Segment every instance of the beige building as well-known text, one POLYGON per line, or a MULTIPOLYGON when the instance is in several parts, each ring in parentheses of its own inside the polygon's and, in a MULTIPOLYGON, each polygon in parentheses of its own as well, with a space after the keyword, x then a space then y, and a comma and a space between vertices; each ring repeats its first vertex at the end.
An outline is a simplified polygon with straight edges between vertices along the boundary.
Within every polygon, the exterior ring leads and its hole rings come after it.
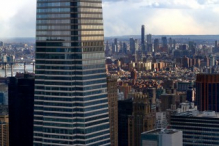
POLYGON ((152 105, 150 101, 151 101, 151 98, 147 95, 142 93, 142 92, 138 92, 134 94, 133 101, 133 112, 131 116, 129 116, 128 123, 128 140, 129 146, 140 146, 141 138, 141 133, 145 131, 151 130, 155 128, 156 115, 156 109, 152 109, 151 105, 152 105))
POLYGON ((109 114, 110 128, 110 132, 111 146, 118 146, 118 103, 117 86, 117 76, 111 76, 107 78, 107 82, 108 98, 109 114))
POLYGON ((0 115, 0 146, 9 146, 9 122, 8 115, 0 115))

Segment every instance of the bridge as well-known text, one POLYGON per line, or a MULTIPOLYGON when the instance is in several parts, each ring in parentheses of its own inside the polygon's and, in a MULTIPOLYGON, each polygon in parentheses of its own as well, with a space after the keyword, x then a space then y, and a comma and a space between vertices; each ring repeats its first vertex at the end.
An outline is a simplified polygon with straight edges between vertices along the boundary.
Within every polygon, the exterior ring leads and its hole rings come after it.
POLYGON ((5 77, 7 77, 7 65, 10 65, 11 71, 11 77, 13 77, 13 66, 15 66, 15 64, 23 64, 24 68, 24 74, 26 71, 26 65, 28 64, 32 64, 33 66, 33 72, 35 72, 35 61, 16 61, 14 62, 0 62, 0 65, 3 66, 3 67, 5 71, 5 77))

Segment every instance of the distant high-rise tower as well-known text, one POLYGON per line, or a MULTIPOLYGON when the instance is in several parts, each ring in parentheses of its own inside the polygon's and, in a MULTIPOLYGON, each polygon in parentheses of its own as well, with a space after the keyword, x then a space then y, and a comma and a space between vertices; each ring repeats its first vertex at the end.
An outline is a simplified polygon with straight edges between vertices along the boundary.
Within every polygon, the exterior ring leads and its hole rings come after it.
POLYGON ((172 38, 169 38, 169 47, 171 50, 173 46, 173 42, 172 38))
POLYGON ((136 46, 137 48, 137 40, 135 40, 132 38, 130 38, 130 52, 133 54, 135 54, 137 49, 136 46))
POLYGON ((142 25, 141 30, 141 45, 142 51, 146 51, 145 40, 145 27, 146 26, 142 25))
POLYGON ((218 48, 218 41, 216 39, 215 44, 215 48, 218 48))
POLYGON ((118 41, 116 37, 114 40, 114 48, 115 52, 118 52, 118 41))
POLYGON ((147 44, 152 44, 152 36, 153 35, 149 34, 147 36, 147 44))
POLYGON ((110 145, 109 115, 108 106, 106 75, 104 47, 104 37, 102 13, 102 0, 85 1, 79 0, 37 0, 36 50, 36 75, 35 84, 34 107, 34 146, 41 146, 82 145, 110 145))
POLYGON ((152 36, 153 35, 149 34, 147 36, 147 50, 148 52, 152 52, 152 36))
POLYGON ((167 38, 166 37, 162 37, 162 47, 167 47, 167 38))
POLYGON ((159 39, 155 39, 154 42, 154 51, 155 53, 159 51, 159 39))

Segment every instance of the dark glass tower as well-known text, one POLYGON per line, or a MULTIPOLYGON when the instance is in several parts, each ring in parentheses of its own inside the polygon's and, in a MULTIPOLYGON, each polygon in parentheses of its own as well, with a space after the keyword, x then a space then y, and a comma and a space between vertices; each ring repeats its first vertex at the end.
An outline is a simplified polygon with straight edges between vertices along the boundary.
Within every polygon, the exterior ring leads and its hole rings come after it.
POLYGON ((141 41, 142 51, 145 51, 146 47, 145 46, 145 27, 146 26, 142 25, 141 30, 141 41))
POLYGON ((104 46, 103 24, 102 15, 102 4, 101 0, 44 0, 37 0, 37 19, 36 42, 36 74, 35 87, 34 110, 34 146, 65 145, 85 145, 89 146, 106 145, 110 145, 109 119, 108 106, 105 65, 104 46))

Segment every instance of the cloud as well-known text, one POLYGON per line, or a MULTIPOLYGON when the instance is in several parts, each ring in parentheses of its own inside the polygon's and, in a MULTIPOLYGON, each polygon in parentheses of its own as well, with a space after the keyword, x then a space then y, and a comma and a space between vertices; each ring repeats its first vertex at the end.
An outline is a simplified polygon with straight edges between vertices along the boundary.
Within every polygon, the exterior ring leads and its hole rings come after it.
MULTIPOLYGON (((105 36, 132 35, 140 34, 141 25, 144 24, 146 27, 146 33, 159 34, 219 34, 219 28, 218 30, 219 22, 219 0, 103 0, 103 9, 105 36)), ((1 29, 0 37, 25 37, 29 36, 33 37, 35 36, 36 6, 36 0, 0 0, 0 31, 1 29)))
POLYGON ((143 0, 136 3, 132 0, 126 0, 128 1, 110 2, 103 2, 108 4, 103 7, 105 26, 105 36, 127 35, 136 34, 140 34, 140 28, 143 23, 146 27, 146 33, 159 34, 219 34, 219 30, 218 27, 219 23, 219 19, 218 0, 205 0, 204 2, 196 0, 143 0), (112 13, 112 9, 114 10, 112 13))

